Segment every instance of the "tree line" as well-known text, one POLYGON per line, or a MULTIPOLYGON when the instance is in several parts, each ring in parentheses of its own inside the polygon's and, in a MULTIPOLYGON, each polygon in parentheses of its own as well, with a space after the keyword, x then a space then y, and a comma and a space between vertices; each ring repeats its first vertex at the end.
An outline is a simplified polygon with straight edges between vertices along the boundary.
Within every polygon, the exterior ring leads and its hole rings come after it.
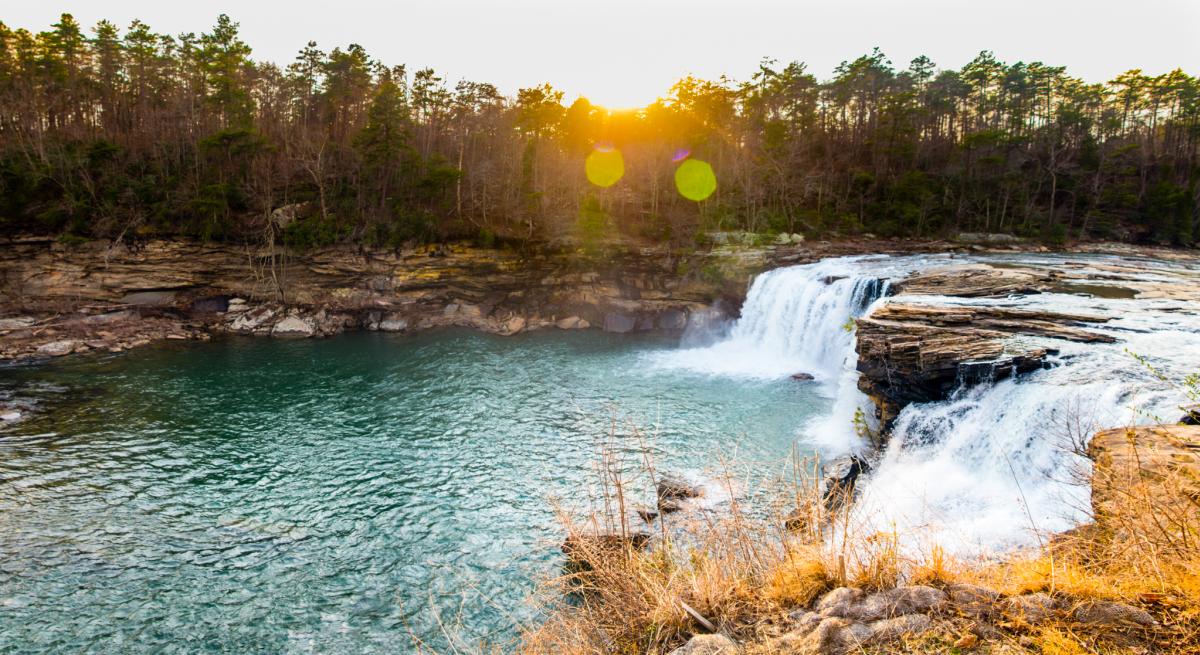
POLYGON ((986 51, 958 70, 940 69, 924 56, 900 70, 878 50, 838 66, 832 78, 821 82, 801 64, 764 60, 748 81, 684 78, 660 100, 638 110, 612 112, 542 84, 506 97, 488 82, 449 82, 432 70, 386 65, 355 44, 326 51, 310 41, 286 67, 254 60, 234 21, 222 14, 208 32, 170 36, 137 21, 123 28, 104 20, 87 30, 65 14, 41 33, 0 25, 0 232, 54 234, 66 239, 183 236, 217 240, 278 240, 298 246, 354 243, 390 247, 451 239, 553 241, 583 236, 690 245, 714 230, 896 237, 949 236, 961 231, 1006 233, 1051 241, 1098 238, 1192 246, 1200 237, 1200 80, 1177 70, 1154 77, 1134 69, 1106 83, 1089 83, 1043 63, 1004 63, 986 51), (682 158, 710 162, 718 181, 716 192, 699 203, 677 194, 671 178, 682 158), (620 152, 625 174, 609 188, 588 184, 583 161, 597 146, 620 152))

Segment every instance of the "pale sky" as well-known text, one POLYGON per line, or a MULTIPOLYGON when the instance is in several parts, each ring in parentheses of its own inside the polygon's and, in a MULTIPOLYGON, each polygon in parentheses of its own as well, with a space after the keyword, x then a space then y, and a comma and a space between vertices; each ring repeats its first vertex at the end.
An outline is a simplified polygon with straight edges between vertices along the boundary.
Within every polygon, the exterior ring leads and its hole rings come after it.
POLYGON ((509 96, 520 87, 547 82, 567 92, 568 103, 580 94, 608 107, 641 106, 664 94, 673 82, 688 73, 711 79, 724 73, 736 79, 748 79, 762 57, 805 61, 818 77, 826 80, 840 61, 857 57, 878 45, 899 69, 920 53, 930 56, 939 66, 957 68, 988 48, 1004 61, 1036 61, 1067 66, 1069 72, 1091 81, 1105 81, 1132 67, 1156 74, 1181 66, 1192 75, 1200 74, 1200 0, 841 0, 812 1, 610 0, 328 0, 181 2, 175 0, 0 0, 0 19, 10 26, 44 30, 65 10, 89 27, 103 17, 123 26, 138 17, 160 33, 206 32, 222 11, 241 23, 241 32, 257 59, 287 64, 309 39, 326 50, 356 42, 384 63, 436 68, 452 83, 463 78, 494 83, 509 96))

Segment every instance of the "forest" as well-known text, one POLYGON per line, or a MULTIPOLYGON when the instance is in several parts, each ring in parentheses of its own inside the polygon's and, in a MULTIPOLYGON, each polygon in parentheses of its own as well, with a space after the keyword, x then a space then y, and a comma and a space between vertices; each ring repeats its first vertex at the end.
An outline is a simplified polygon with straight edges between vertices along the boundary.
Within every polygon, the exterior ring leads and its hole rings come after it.
POLYGON ((572 243, 585 238, 694 248, 716 229, 816 237, 947 237, 962 232, 1006 233, 1056 244, 1081 238, 1189 246, 1200 240, 1200 80, 1178 69, 1155 77, 1133 69, 1108 82, 1086 82, 1043 62, 1004 63, 986 50, 958 70, 944 69, 922 56, 900 69, 879 50, 842 63, 828 80, 820 80, 802 64, 763 60, 749 80, 682 78, 657 101, 637 110, 610 111, 542 84, 507 97, 489 82, 449 81, 431 69, 412 70, 376 60, 357 44, 325 50, 311 41, 286 66, 255 60, 235 21, 222 14, 208 32, 166 35, 137 20, 123 28, 105 20, 88 29, 67 14, 43 32, 0 25, 0 235, 50 235, 65 242, 180 237, 252 243, 267 240, 304 248, 343 243, 385 247, 468 239, 487 245, 499 243, 572 243), (689 160, 709 163, 717 186, 698 201, 676 189, 678 167, 689 160), (584 163, 596 151, 617 158, 617 171, 596 184, 584 163))

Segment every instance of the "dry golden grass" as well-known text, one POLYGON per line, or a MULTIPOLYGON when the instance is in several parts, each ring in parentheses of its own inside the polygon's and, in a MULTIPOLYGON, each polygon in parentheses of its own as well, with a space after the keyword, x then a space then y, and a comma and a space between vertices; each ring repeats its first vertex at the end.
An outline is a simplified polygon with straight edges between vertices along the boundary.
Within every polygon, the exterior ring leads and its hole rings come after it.
POLYGON ((881 590, 906 582, 942 586, 955 582, 981 584, 1007 595, 1048 591, 1064 605, 1053 620, 1035 626, 1000 619, 983 631, 977 621, 949 613, 929 633, 865 651, 883 653, 1036 653, 1042 655, 1074 655, 1084 653, 1200 653, 1200 505, 1186 492, 1188 481, 1160 475, 1122 479, 1100 522, 1051 538, 1044 548, 1009 556, 1004 562, 961 561, 936 546, 917 556, 903 554, 896 533, 854 534, 845 511, 828 512, 806 463, 782 495, 788 499, 771 516, 745 516, 735 502, 730 511, 706 516, 690 525, 680 519, 645 551, 619 546, 585 554, 594 566, 554 580, 550 620, 526 633, 522 651, 528 653, 666 653, 694 634, 710 631, 703 622, 761 651, 763 641, 787 631, 789 611, 807 606, 824 591, 843 584, 881 590), (1159 623, 1158 627, 1116 630, 1074 623, 1070 610, 1079 603, 1108 599, 1147 609, 1159 623), (782 529, 786 516, 792 518, 793 531, 782 529))

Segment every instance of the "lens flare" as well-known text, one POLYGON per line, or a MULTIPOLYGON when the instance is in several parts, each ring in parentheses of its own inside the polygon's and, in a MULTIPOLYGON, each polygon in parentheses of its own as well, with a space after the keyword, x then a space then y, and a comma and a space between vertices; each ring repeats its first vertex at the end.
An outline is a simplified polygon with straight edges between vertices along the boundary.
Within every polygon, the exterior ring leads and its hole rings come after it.
POLYGON ((624 173, 624 162, 620 151, 610 144, 597 144, 596 148, 587 157, 585 163, 586 176, 591 183, 599 187, 604 188, 612 186, 622 178, 624 173))
POLYGON ((679 163, 687 159, 690 155, 690 150, 686 148, 678 148, 675 152, 672 158, 672 163, 679 163))
POLYGON ((717 180, 712 168, 707 162, 694 159, 688 159, 678 166, 675 172, 675 183, 679 193, 687 199, 699 202, 708 198, 717 189, 717 180))

